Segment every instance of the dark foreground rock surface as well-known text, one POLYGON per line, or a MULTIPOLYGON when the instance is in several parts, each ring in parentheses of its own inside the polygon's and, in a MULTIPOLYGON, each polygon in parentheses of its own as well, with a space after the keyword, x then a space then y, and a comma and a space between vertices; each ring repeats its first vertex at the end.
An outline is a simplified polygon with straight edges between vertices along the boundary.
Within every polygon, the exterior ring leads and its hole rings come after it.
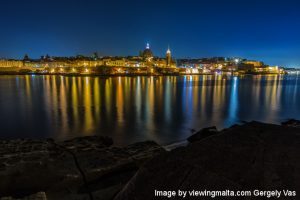
POLYGON ((124 147, 118 147, 112 146, 112 139, 104 137, 84 137, 58 143, 52 140, 27 140, 23 139, 15 140, 4 140, 0 141, 0 199, 22 199, 41 200, 45 199, 52 200, 68 199, 77 200, 89 199, 89 193, 96 199, 112 199, 116 194, 136 172, 139 167, 147 160, 155 155, 165 150, 154 142, 145 142, 137 143, 124 147))
POLYGON ((214 126, 212 127, 203 128, 202 130, 201 130, 197 132, 188 138, 187 137, 187 141, 191 143, 201 140, 205 138, 219 133, 216 127, 214 126))
MULTIPOLYGON (((201 190, 232 190, 236 191, 241 190, 250 190, 252 193, 252 197, 232 197, 228 198, 220 197, 215 199, 268 199, 263 197, 257 197, 253 196, 253 190, 259 189, 264 191, 275 190, 292 190, 296 191, 296 197, 284 197, 282 193, 280 199, 300 199, 300 129, 295 127, 266 124, 255 122, 251 122, 243 125, 237 125, 224 130, 219 133, 194 142, 185 147, 178 148, 169 152, 165 152, 147 162, 137 173, 116 197, 115 200, 139 200, 168 199, 166 198, 155 198, 154 193, 155 190, 166 191, 171 191, 186 190, 184 191, 201 190)), ((211 199, 211 197, 186 197, 185 199, 211 199)), ((171 199, 182 199, 178 196, 171 199)))
POLYGON ((300 128, 300 121, 298 120, 292 119, 290 119, 284 122, 282 122, 283 127, 284 126, 288 126, 291 127, 300 128))

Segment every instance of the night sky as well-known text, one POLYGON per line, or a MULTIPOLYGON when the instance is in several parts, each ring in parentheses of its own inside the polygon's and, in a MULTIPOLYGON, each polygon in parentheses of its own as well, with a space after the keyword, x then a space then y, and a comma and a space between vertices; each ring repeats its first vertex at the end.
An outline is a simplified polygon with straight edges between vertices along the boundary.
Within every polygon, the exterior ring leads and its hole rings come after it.
POLYGON ((0 20, 1 24, 0 45, 0 57, 13 58, 22 58, 26 52, 32 58, 37 58, 47 53, 52 56, 70 56, 79 54, 90 55, 97 50, 100 55, 137 55, 140 50, 144 49, 145 43, 149 42, 155 55, 163 56, 169 44, 175 58, 192 58, 222 56, 231 57, 241 57, 265 61, 265 64, 289 66, 287 67, 300 66, 300 1, 282 0, 208 0, 202 1, 180 0, 109 0, 105 1, 97 0, 59 0, 19 0, 2 0, 0 6, 0 20))

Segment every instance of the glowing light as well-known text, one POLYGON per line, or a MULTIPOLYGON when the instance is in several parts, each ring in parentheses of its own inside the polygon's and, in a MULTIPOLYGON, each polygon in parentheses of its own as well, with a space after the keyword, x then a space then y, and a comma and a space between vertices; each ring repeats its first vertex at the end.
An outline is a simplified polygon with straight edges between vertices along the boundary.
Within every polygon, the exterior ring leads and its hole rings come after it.
POLYGON ((50 72, 53 73, 56 71, 53 69, 52 68, 50 72))
POLYGON ((203 69, 203 73, 209 73, 211 71, 208 69, 203 69))
POLYGON ((222 72, 221 71, 217 71, 216 70, 215 75, 222 75, 222 72))
POLYGON ((236 64, 239 63, 239 59, 236 59, 234 60, 236 64))
POLYGON ((167 54, 171 54, 170 48, 168 47, 166 54, 167 52, 167 54))
POLYGON ((75 72, 76 71, 75 68, 72 68, 72 71, 75 72))
POLYGON ((60 68, 60 71, 63 72, 65 70, 62 68, 60 68))
POLYGON ((199 73, 199 70, 196 68, 192 68, 190 69, 186 69, 186 73, 189 74, 195 74, 199 73))
POLYGON ((90 71, 87 69, 85 69, 85 72, 88 73, 90 71))
POLYGON ((196 68, 192 69, 192 73, 194 74, 199 73, 198 69, 194 69, 196 68))
POLYGON ((148 42, 146 45, 146 49, 150 49, 150 46, 148 42))

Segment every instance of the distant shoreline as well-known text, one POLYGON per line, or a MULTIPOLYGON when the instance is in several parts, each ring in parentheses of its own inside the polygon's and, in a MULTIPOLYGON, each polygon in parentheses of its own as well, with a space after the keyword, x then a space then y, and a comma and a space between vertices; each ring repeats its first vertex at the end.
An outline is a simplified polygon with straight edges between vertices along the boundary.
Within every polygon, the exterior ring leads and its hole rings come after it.
MULTIPOLYGON (((178 73, 171 73, 151 74, 143 73, 119 74, 104 74, 92 73, 88 74, 72 73, 33 73, 13 72, 0 72, 0 76, 9 75, 39 75, 43 76, 44 75, 55 75, 70 77, 84 77, 88 76, 99 77, 127 77, 146 76, 150 76, 148 77, 157 76, 183 76, 202 75, 208 75, 213 76, 217 74, 211 73, 190 73, 186 74, 178 73)), ((219 76, 232 76, 251 75, 288 75, 288 74, 268 73, 241 73, 239 74, 231 74, 233 75, 224 74, 216 75, 219 76)))

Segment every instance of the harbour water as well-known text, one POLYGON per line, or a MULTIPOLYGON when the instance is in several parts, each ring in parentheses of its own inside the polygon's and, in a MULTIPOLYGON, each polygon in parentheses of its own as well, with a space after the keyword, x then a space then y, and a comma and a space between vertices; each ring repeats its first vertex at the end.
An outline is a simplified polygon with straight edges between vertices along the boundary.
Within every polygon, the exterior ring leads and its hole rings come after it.
POLYGON ((264 122, 277 123, 290 118, 300 118, 300 80, 298 76, 287 75, 227 77, 206 75, 188 76, 170 76, 110 77, 106 78, 83 76, 73 77, 54 75, 37 76, 31 75, 18 76, 0 76, 0 139, 30 138, 51 138, 62 140, 80 136, 101 135, 112 137, 116 145, 123 145, 146 140, 153 140, 163 145, 183 140, 192 134, 193 130, 198 130, 204 127, 215 125, 220 129, 245 121, 255 120, 264 122))

